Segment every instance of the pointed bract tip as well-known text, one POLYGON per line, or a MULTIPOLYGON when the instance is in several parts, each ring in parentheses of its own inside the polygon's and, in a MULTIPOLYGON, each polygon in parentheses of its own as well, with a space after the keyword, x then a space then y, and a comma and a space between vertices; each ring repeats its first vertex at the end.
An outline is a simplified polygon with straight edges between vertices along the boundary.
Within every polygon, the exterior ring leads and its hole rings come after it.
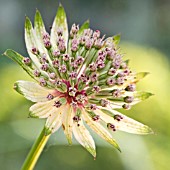
POLYGON ((36 8, 36 12, 35 15, 40 15, 40 11, 36 8))
POLYGON ((145 72, 145 76, 149 75, 151 73, 149 72, 145 72))
POLYGON ((71 146, 72 144, 72 140, 71 139, 67 139, 68 141, 68 145, 71 146))
POLYGON ((88 19, 84 22, 89 23, 90 23, 90 20, 88 19))
POLYGON ((118 151, 121 153, 122 152, 119 146, 117 146, 118 151))
POLYGON ((121 32, 119 32, 119 33, 114 36, 116 37, 121 37, 121 32))
POLYGON ((11 49, 7 49, 2 55, 9 57, 9 53, 11 52, 15 52, 11 49))
POLYGON ((31 22, 28 16, 25 16, 25 26, 27 26, 31 24, 31 22))
POLYGON ((28 16, 25 15, 25 20, 30 20, 28 16))
POLYGON ((64 8, 62 4, 60 2, 59 5, 58 9, 63 9, 64 11, 64 8))
POLYGON ((2 54, 3 56, 7 56, 7 53, 9 49, 8 49, 3 53, 2 54))
POLYGON ((114 147, 120 152, 122 152, 118 144, 116 144, 118 143, 114 144, 114 147))
POLYGON ((34 113, 30 111, 28 117, 31 118, 39 118, 37 115, 36 117, 34 113))
POLYGON ((148 134, 152 134, 155 135, 156 134, 150 127, 149 129, 148 132, 149 130, 148 134))
POLYGON ((63 7, 60 1, 59 3, 59 7, 63 7))

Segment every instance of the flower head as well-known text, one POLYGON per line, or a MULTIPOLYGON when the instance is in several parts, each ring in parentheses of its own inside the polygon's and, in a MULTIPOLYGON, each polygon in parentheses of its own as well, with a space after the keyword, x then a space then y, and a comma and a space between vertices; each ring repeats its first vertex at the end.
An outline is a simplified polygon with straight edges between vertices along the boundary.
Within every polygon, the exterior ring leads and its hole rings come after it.
POLYGON ((40 13, 37 9, 35 16, 34 29, 31 22, 27 16, 25 20, 25 40, 28 53, 31 58, 26 58, 12 50, 8 50, 4 53, 22 66, 22 68, 37 82, 21 81, 17 81, 14 86, 14 89, 28 99, 36 103, 30 107, 30 117, 43 118, 47 119, 45 126, 47 135, 56 131, 62 126, 64 132, 70 145, 72 142, 72 134, 81 145, 83 145, 95 158, 96 154, 94 140, 87 129, 86 124, 101 137, 115 147, 120 150, 118 145, 111 135, 116 131, 124 131, 137 134, 148 134, 153 132, 149 127, 126 116, 117 111, 117 109, 130 109, 130 107, 152 95, 151 93, 136 91, 136 83, 148 74, 144 72, 136 73, 131 71, 128 66, 128 61, 124 61, 119 49, 118 44, 120 37, 119 35, 107 38, 102 37, 99 30, 94 31, 89 28, 89 23, 87 20, 79 29, 79 25, 73 24, 69 32, 68 29, 65 11, 61 5, 60 5, 53 23, 50 36, 46 30, 40 13))

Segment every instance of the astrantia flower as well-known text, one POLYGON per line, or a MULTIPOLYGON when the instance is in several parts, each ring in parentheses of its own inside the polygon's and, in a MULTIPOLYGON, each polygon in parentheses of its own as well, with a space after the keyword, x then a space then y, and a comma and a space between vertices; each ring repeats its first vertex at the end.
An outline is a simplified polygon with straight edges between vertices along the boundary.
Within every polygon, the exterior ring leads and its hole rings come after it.
POLYGON ((101 137, 115 147, 120 150, 118 145, 111 135, 116 131, 124 131, 136 134, 148 134, 153 132, 149 127, 138 122, 118 112, 117 109, 127 109, 152 95, 151 93, 136 91, 136 83, 148 74, 144 72, 138 73, 132 72, 128 66, 128 60, 124 61, 118 45, 120 35, 107 38, 101 35, 99 30, 94 31, 89 28, 89 21, 85 22, 79 29, 79 25, 73 24, 69 32, 68 29, 65 11, 61 5, 60 5, 53 23, 50 35, 46 30, 40 14, 37 9, 34 24, 34 29, 28 17, 26 17, 25 24, 25 40, 28 53, 30 57, 24 57, 12 50, 8 50, 4 53, 19 64, 36 82, 22 81, 17 81, 14 86, 14 89, 28 99, 36 103, 30 107, 30 117, 39 118, 46 118, 45 133, 47 135, 55 132, 62 126, 64 132, 70 145, 72 142, 72 134, 81 145, 82 145, 96 158, 95 144, 93 139, 86 127, 88 126, 101 137))

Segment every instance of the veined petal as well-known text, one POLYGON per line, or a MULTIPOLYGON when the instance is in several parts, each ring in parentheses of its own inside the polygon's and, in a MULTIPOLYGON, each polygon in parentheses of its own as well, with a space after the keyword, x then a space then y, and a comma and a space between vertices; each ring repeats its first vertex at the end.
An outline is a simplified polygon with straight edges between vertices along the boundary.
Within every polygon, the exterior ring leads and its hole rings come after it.
POLYGON ((142 101, 148 98, 153 95, 152 93, 148 92, 147 92, 138 91, 134 93, 134 97, 139 100, 142 101))
MULTIPOLYGON (((152 93, 148 92, 139 91, 131 92, 126 91, 123 95, 122 93, 122 97, 130 96, 134 97, 134 100, 130 103, 128 104, 131 106, 132 106, 142 101, 147 99, 148 98, 153 95, 152 93)), ((126 104, 123 99, 119 100, 120 99, 114 99, 111 97, 106 98, 110 101, 110 102, 109 106, 110 105, 112 109, 121 109, 124 104, 126 104)))
POLYGON ((88 29, 90 24, 89 25, 89 20, 88 20, 84 22, 80 28, 77 34, 79 38, 81 35, 82 35, 85 29, 88 29))
POLYGON ((78 126, 76 122, 74 123, 73 128, 73 133, 77 141, 90 152, 93 156, 95 159, 96 155, 95 144, 93 139, 89 132, 84 125, 82 120, 81 120, 78 122, 79 126, 78 126))
POLYGON ((150 73, 148 72, 138 72, 140 73, 136 73, 136 80, 138 81, 142 79, 148 75, 150 73))
POLYGON ((93 121, 88 115, 88 113, 84 112, 83 111, 83 115, 82 115, 84 119, 88 126, 90 126, 90 128, 94 131, 101 137, 109 143, 120 151, 120 147, 119 146, 116 142, 112 137, 110 133, 98 122, 97 121, 93 121))
POLYGON ((24 81, 20 81, 22 80, 18 81, 14 84, 14 89, 19 93, 23 95, 24 95, 24 97, 33 102, 43 102, 48 101, 48 97, 47 99, 48 94, 51 94, 52 90, 47 89, 42 87, 38 84, 34 82, 24 81))
POLYGON ((63 110, 63 115, 62 126, 65 134, 67 138, 69 144, 71 145, 72 143, 72 138, 73 122, 73 108, 71 106, 67 105, 66 105, 63 110))
POLYGON ((65 41, 65 46, 67 50, 68 36, 68 28, 66 14, 64 9, 62 5, 60 4, 59 8, 58 9, 57 13, 52 26, 51 33, 51 38, 50 36, 51 43, 54 48, 56 48, 56 44, 57 40, 58 37, 57 32, 58 29, 62 29, 63 31, 63 37, 65 41))
POLYGON ((61 127, 62 123, 62 118, 63 110, 65 106, 64 105, 59 108, 58 109, 56 108, 53 109, 53 113, 52 111, 50 115, 49 113, 49 117, 48 117, 45 125, 46 129, 46 135, 51 134, 49 133, 54 133, 56 131, 61 127))
POLYGON ((36 12, 34 20, 34 28, 38 39, 42 40, 44 32, 45 34, 46 32, 45 27, 40 13, 37 9, 36 12))
POLYGON ((5 55, 13 60, 21 66, 31 77, 35 79, 33 74, 31 68, 23 63, 24 57, 18 53, 13 50, 9 49, 5 51, 4 55, 5 55))
POLYGON ((116 47, 119 43, 121 38, 121 34, 116 34, 118 35, 113 36, 113 42, 116 47))
POLYGON ((136 83, 138 82, 149 74, 149 72, 141 72, 137 73, 131 73, 130 75, 126 76, 126 81, 121 85, 115 85, 111 87, 106 86, 101 89, 103 90, 111 90, 118 89, 122 89, 126 88, 129 84, 136 83))
POLYGON ((50 115, 53 115, 56 110, 58 110, 57 108, 52 105, 54 105, 54 101, 52 99, 51 101, 41 102, 39 102, 31 106, 29 110, 30 112, 30 117, 41 118, 46 118, 50 115))
POLYGON ((113 123, 111 124, 115 125, 116 129, 119 130, 124 131, 129 133, 138 134, 149 134, 153 133, 152 129, 145 125, 135 120, 124 115, 117 111, 108 109, 104 109, 100 110, 97 110, 96 113, 97 113, 101 116, 101 120, 102 119, 107 123, 113 123), (114 117, 115 115, 119 115, 124 119, 122 119, 119 121, 115 120, 114 117))
POLYGON ((42 51, 41 52, 45 54, 47 58, 50 63, 51 65, 52 63, 52 62, 48 54, 48 52, 44 45, 43 40, 43 36, 46 32, 42 17, 41 16, 40 12, 37 10, 36 11, 34 22, 34 27, 36 34, 38 46, 42 51))
POLYGON ((35 49, 39 50, 38 47, 36 36, 32 26, 32 24, 29 18, 27 16, 25 19, 25 41, 28 53, 30 57, 34 63, 37 68, 40 68, 40 63, 37 57, 37 56, 32 53, 32 48, 37 48, 35 49))
POLYGON ((107 46, 108 45, 112 45, 110 44, 114 45, 117 49, 117 47, 120 41, 121 35, 122 34, 118 34, 112 37, 108 37, 105 41, 105 45, 107 46))

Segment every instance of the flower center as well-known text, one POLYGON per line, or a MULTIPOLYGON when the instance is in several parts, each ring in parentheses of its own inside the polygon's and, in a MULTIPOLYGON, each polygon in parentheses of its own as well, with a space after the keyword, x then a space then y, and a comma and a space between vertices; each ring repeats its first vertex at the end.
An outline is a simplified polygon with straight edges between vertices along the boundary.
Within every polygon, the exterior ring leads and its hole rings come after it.
POLYGON ((67 89, 66 92, 60 92, 57 90, 56 89, 53 95, 56 96, 58 96, 66 98, 68 104, 72 105, 74 107, 79 106, 83 107, 86 102, 87 104, 87 95, 85 90, 78 90, 78 86, 77 84, 73 86, 72 87, 69 81, 64 80, 63 82, 66 86, 67 89))

